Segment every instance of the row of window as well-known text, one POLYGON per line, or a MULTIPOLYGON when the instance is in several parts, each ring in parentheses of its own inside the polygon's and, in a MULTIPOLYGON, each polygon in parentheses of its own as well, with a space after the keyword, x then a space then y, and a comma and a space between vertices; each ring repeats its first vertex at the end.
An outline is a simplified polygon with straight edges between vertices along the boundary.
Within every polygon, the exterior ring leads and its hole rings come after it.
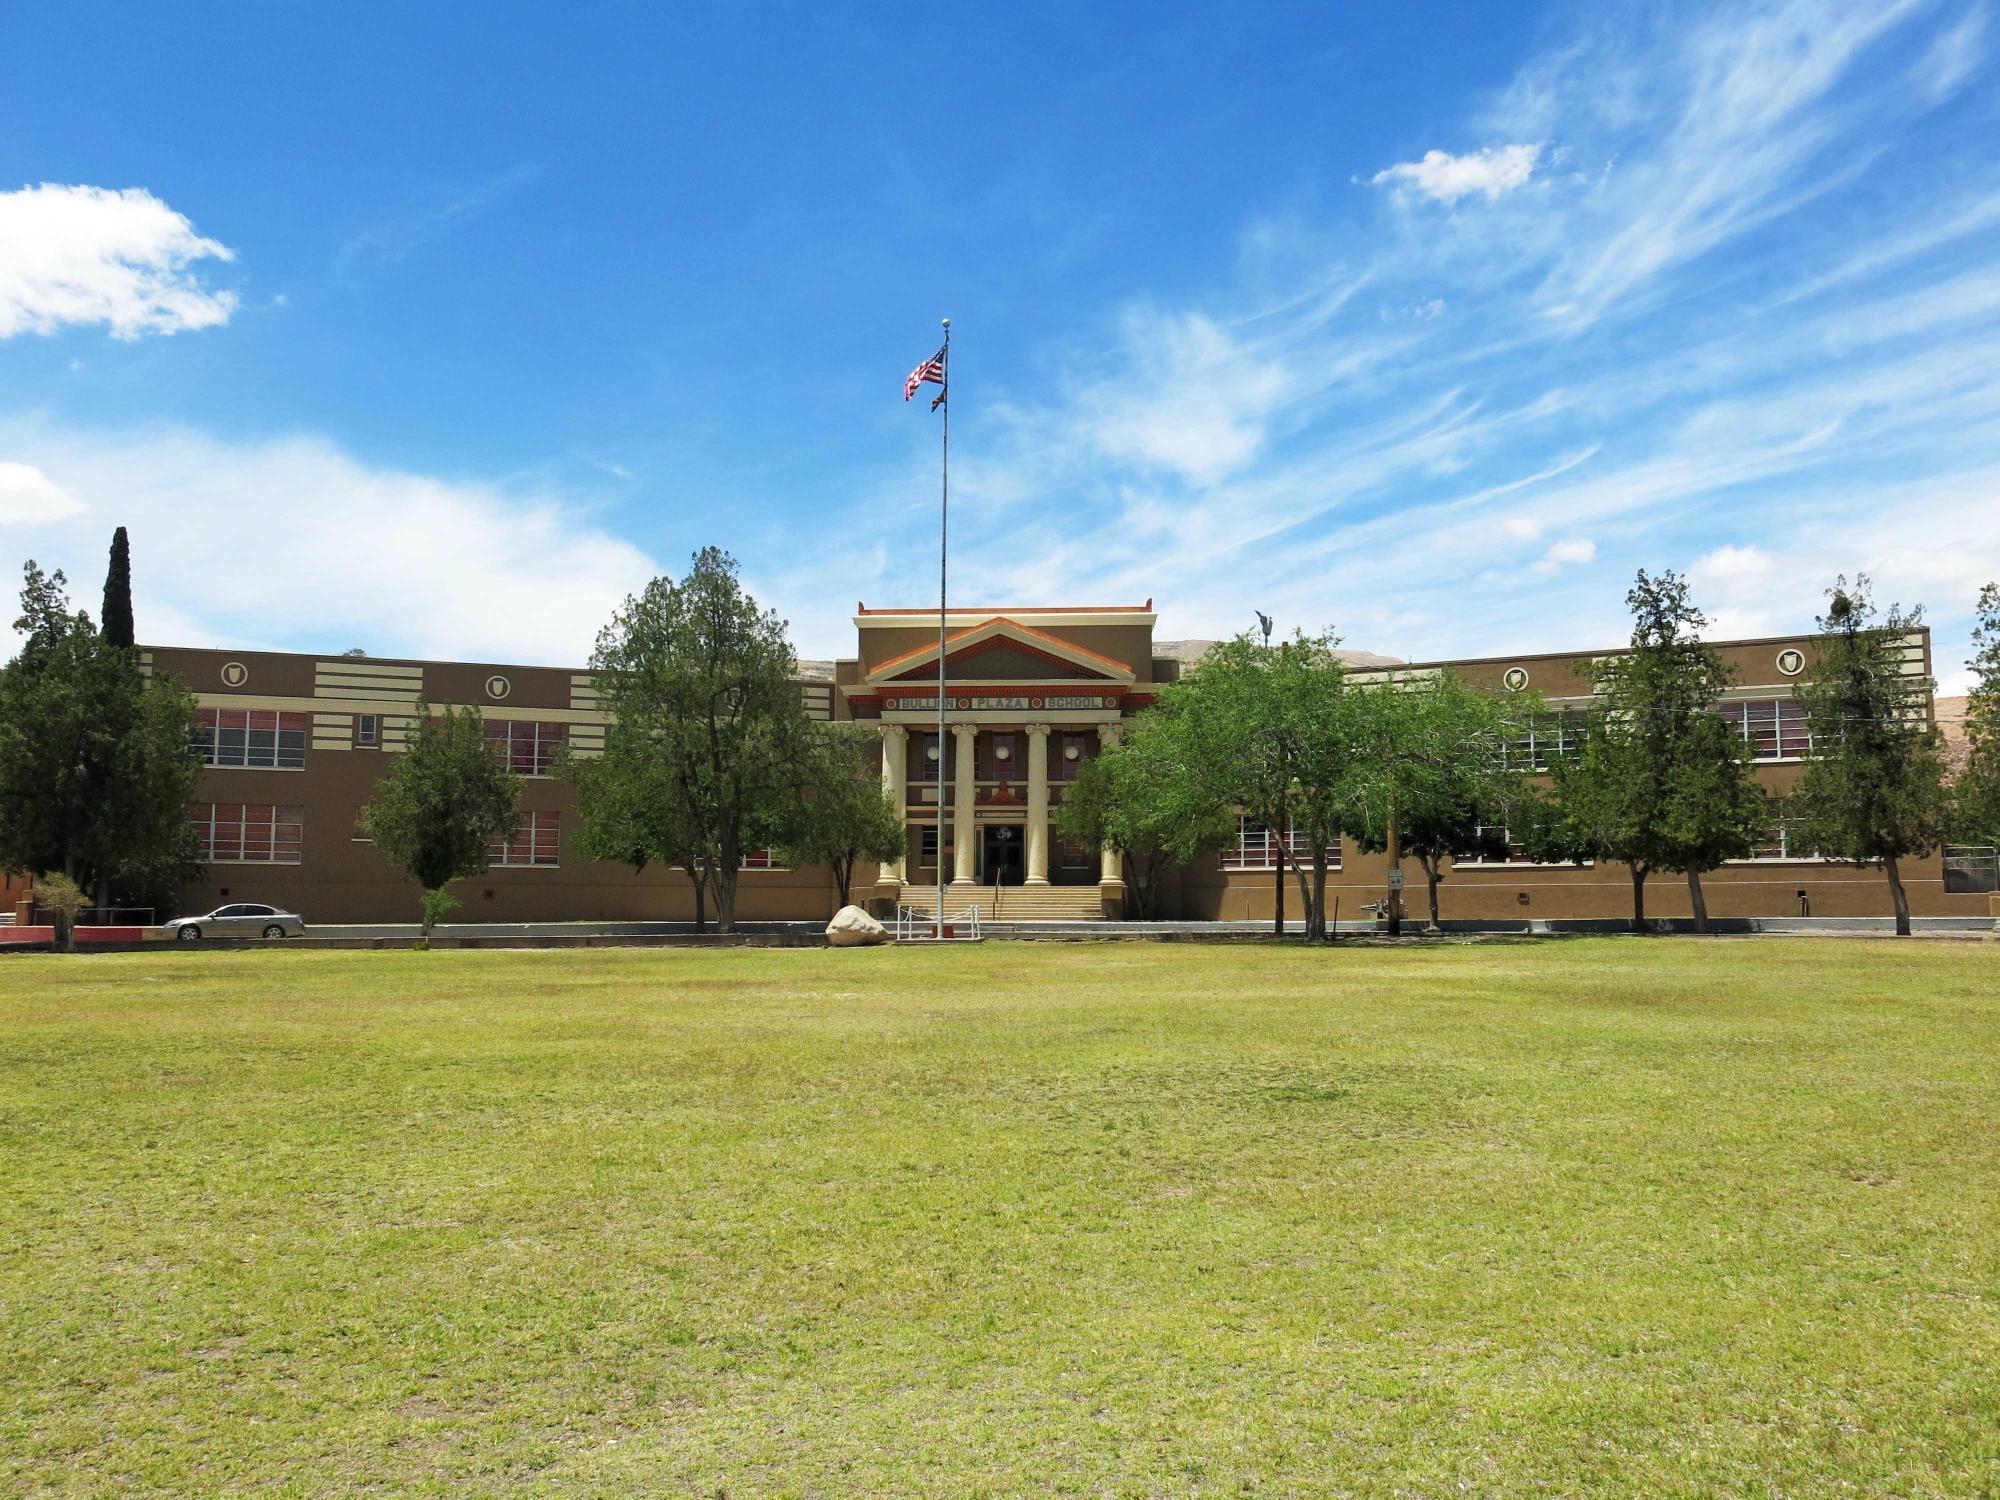
MULTIPOLYGON (((1280 849, 1287 846, 1302 865, 1310 858, 1309 841, 1295 829, 1287 829, 1283 844, 1271 828, 1239 815, 1236 844, 1221 851, 1220 860, 1223 870, 1250 871, 1276 869, 1280 849)), ((1807 861, 1819 859, 1819 852, 1806 841, 1784 798, 1770 798, 1770 838, 1757 846, 1751 858, 1760 861, 1807 861)), ((1479 832, 1482 842, 1489 833, 1507 846, 1503 857, 1485 855, 1456 857, 1453 862, 1457 866, 1528 865, 1537 863, 1530 859, 1523 842, 1504 825, 1480 825, 1479 832)), ((1341 855, 1337 839, 1327 850, 1329 867, 1339 867, 1341 855)))
MULTIPOLYGON (((1770 834, 1765 841, 1757 845, 1751 857, 1752 861, 1810 861, 1820 858, 1819 851, 1806 840, 1796 818, 1790 813, 1787 799, 1772 797, 1767 799, 1769 810, 1770 834)), ((1479 830, 1482 838, 1489 834, 1497 835, 1508 850, 1503 859, 1489 856, 1463 857, 1453 860, 1456 865, 1533 864, 1521 840, 1504 825, 1482 825, 1479 830)))
MULTIPOLYGON (((196 803, 190 808, 189 821, 196 833, 202 860, 208 863, 298 864, 302 862, 304 811, 301 806, 253 803, 196 803)), ((526 812, 513 838, 492 842, 488 856, 495 867, 557 867, 560 863, 560 813, 552 809, 526 812)), ((762 848, 744 855, 744 870, 774 870, 783 868, 774 851, 762 848)))
MULTIPOLYGON (((1030 777, 1026 758, 1029 742, 1025 732, 981 730, 975 744, 974 776, 977 781, 1025 781, 1030 777)), ((1047 776, 1054 782, 1075 781, 1089 755, 1088 744, 1096 737, 1094 731, 1059 731, 1049 735, 1047 776)), ((919 769, 915 778, 918 782, 937 782, 939 773, 936 732, 914 734, 919 769)))
MULTIPOLYGON (((308 714, 250 709, 206 708, 195 712, 192 734, 194 751, 206 767, 303 770, 310 726, 308 714)), ((486 742, 510 769, 523 776, 547 776, 553 769, 557 748, 568 741, 569 725, 561 723, 491 720, 485 724, 486 742)), ((359 715, 356 720, 355 741, 369 748, 379 743, 380 723, 377 715, 359 715)))
MULTIPOLYGON (((1287 827, 1282 836, 1264 824, 1239 815, 1236 844, 1221 851, 1221 865, 1226 870, 1268 870, 1277 868, 1281 852, 1287 852, 1302 865, 1309 863, 1311 856, 1310 840, 1296 828, 1287 827)), ((1341 861, 1340 841, 1336 838, 1327 848, 1327 864, 1337 868, 1341 861)))
MULTIPOLYGON (((1812 746, 1804 703, 1792 698, 1726 701, 1713 708, 1750 746, 1753 761, 1802 759, 1810 753, 1812 746)), ((1499 764, 1509 769, 1546 772, 1556 763, 1574 758, 1583 749, 1586 720, 1575 712, 1534 716, 1503 741, 1499 749, 1499 764)))

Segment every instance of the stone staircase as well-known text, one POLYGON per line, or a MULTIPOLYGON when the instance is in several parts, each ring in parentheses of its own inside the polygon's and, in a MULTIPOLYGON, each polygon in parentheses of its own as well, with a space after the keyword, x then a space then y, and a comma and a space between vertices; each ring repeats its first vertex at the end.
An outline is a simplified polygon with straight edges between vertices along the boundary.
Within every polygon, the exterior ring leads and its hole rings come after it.
MULTIPOLYGON (((1031 887, 1022 885, 946 887, 946 913, 953 914, 976 908, 983 924, 1018 922, 1093 921, 1102 919, 1102 901, 1096 885, 1031 887)), ((927 912, 933 908, 936 888, 905 887, 902 897, 903 904, 927 912)))

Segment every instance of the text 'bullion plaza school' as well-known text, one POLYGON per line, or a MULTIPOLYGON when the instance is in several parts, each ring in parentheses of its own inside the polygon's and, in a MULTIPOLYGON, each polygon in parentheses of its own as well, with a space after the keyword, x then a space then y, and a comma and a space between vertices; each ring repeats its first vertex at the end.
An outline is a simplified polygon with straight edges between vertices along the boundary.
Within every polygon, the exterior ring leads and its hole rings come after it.
MULTIPOLYGON (((549 774, 558 745, 583 758, 602 750, 605 722, 586 671, 538 667, 154 647, 144 654, 149 671, 173 674, 196 694, 204 769, 192 813, 208 874, 185 895, 193 911, 238 899, 274 903, 322 923, 404 921, 412 888, 358 833, 358 819, 389 757, 398 754, 419 702, 476 706, 495 747, 525 779, 524 822, 485 875, 462 883, 463 921, 682 920, 693 917, 692 886, 681 871, 584 860, 570 846, 577 810, 573 789, 549 774)), ((1051 815, 1080 769, 1200 653, 1204 642, 1155 642, 1152 601, 1136 606, 954 610, 947 620, 949 745, 938 745, 936 611, 859 608, 855 658, 802 665, 798 688, 810 716, 879 726, 884 788, 905 813, 906 847, 900 862, 857 870, 854 896, 886 912, 904 895, 921 904, 943 858, 952 904, 1021 919, 1122 917, 1126 896, 1120 855, 1054 836, 1051 815)), ((1718 917, 1888 915, 1890 898, 1879 871, 1823 861, 1791 841, 1782 812, 1809 745, 1795 687, 1812 669, 1810 636, 1722 643, 1738 684, 1717 708, 1745 737, 1778 817, 1759 857, 1725 866, 1706 882, 1711 912, 1718 917)), ((1559 919, 1628 916, 1631 884, 1623 866, 1530 864, 1515 845, 1515 858, 1454 862, 1442 889, 1444 919, 1559 919)), ((1235 844, 1161 881, 1157 915, 1190 920, 1270 918, 1277 848, 1270 831, 1241 819, 1235 844)), ((1449 669, 1486 691, 1535 690, 1557 711, 1586 701, 1577 666, 1603 651, 1393 666, 1402 675, 1449 669)), ((762 850, 750 854, 737 905, 740 919, 825 919, 833 898, 825 870, 784 868, 762 850)), ((1384 857, 1334 849, 1328 894, 1352 915, 1384 893, 1384 857)), ((1919 916, 1983 913, 1985 897, 1948 892, 1939 855, 1907 867, 1911 907, 1919 916)), ((1508 748, 1537 770, 1566 750, 1559 711, 1508 748)), ((1903 640, 1906 672, 1929 682, 1930 636, 1918 629, 1903 640)), ((1670 881, 1648 896, 1657 916, 1685 915, 1686 890, 1670 881)), ((1361 678, 1380 675, 1390 659, 1343 652, 1361 678)))

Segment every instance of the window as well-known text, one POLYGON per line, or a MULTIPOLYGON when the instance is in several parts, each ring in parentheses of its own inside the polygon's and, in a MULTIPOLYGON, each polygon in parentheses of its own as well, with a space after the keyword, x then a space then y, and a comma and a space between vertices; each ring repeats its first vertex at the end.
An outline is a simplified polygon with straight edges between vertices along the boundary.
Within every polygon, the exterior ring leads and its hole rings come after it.
MULTIPOLYGON (((1271 829, 1246 817, 1238 816, 1237 842, 1234 848, 1225 847, 1221 854, 1222 868, 1226 870, 1267 870, 1276 868, 1280 847, 1278 838, 1271 829)), ((1309 840, 1298 829, 1287 829, 1284 846, 1302 865, 1311 859, 1309 840)), ((1326 848, 1329 866, 1339 867, 1341 856, 1338 838, 1326 848)))
POLYGON ((1086 841, 1069 838, 1060 838, 1057 842, 1059 868, 1070 870, 1088 868, 1100 858, 1099 851, 1086 841))
MULTIPOLYGON (((1483 841, 1488 834, 1495 835, 1505 844, 1507 852, 1504 859, 1482 854, 1453 855, 1453 867, 1495 867, 1509 865, 1540 865, 1553 868, 1565 868, 1580 867, 1578 863, 1566 861, 1536 861, 1529 856, 1521 839, 1505 825, 1483 825, 1477 825, 1478 835, 1483 841)), ((1591 861, 1581 861, 1580 866, 1588 866, 1591 861)))
POLYGON ((557 747, 568 740, 567 724, 517 720, 488 720, 485 725, 486 742, 516 774, 527 776, 544 776, 549 775, 557 747))
POLYGON ((372 714, 361 714, 356 717, 356 743, 362 746, 371 747, 379 745, 379 716, 372 714))
POLYGON ((1485 854, 1475 854, 1463 857, 1454 856, 1453 865, 1533 864, 1526 851, 1523 842, 1504 825, 1483 825, 1477 825, 1477 834, 1482 842, 1490 835, 1496 836, 1506 845, 1506 854, 1502 859, 1485 854))
POLYGON ((1547 771, 1555 764, 1572 759, 1581 751, 1585 735, 1585 720, 1581 714, 1559 712, 1529 716, 1516 724, 1500 745, 1499 760, 1503 768, 1531 771, 1547 771))
POLYGON ((1060 737, 1060 745, 1055 754, 1056 763, 1050 779, 1065 782, 1076 780, 1088 755, 1087 744, 1089 736, 1083 733, 1063 732, 1060 737))
POLYGON ((489 847, 489 856, 493 864, 500 866, 525 866, 554 867, 559 864, 559 811, 526 811, 511 840, 495 840, 489 847))
POLYGON ((1728 701, 1717 705, 1715 711, 1751 745, 1753 760, 1799 759, 1807 755, 1811 747, 1804 704, 1793 698, 1728 701))
POLYGON ((933 868, 937 866, 939 829, 933 825, 920 828, 919 867, 933 868))
POLYGON ((740 868, 744 870, 781 870, 787 868, 773 849, 767 847, 743 852, 740 868))
POLYGON ((190 810, 190 821, 196 832, 202 860, 211 863, 253 863, 300 864, 302 856, 303 808, 268 804, 196 803, 190 810))
POLYGON ((258 710, 212 708, 195 711, 192 741, 204 765, 219 767, 303 769, 309 720, 306 714, 258 710))
POLYGON ((1767 799, 1771 825, 1765 841, 1756 847, 1751 859, 1761 861, 1813 861, 1821 858, 1818 850, 1811 846, 1797 820, 1790 814, 1788 799, 1772 797, 1767 799))

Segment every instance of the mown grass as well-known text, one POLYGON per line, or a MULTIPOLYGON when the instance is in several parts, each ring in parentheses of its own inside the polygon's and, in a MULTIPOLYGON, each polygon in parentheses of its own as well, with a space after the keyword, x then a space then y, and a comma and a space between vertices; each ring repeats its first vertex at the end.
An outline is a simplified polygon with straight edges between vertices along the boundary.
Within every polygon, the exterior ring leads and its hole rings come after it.
POLYGON ((1424 950, 991 945, 976 950, 170 954, 0 961, 0 1492, 798 1494, 1986 1494, 2000 1482, 2000 955, 1990 944, 1594 940, 1424 950))

